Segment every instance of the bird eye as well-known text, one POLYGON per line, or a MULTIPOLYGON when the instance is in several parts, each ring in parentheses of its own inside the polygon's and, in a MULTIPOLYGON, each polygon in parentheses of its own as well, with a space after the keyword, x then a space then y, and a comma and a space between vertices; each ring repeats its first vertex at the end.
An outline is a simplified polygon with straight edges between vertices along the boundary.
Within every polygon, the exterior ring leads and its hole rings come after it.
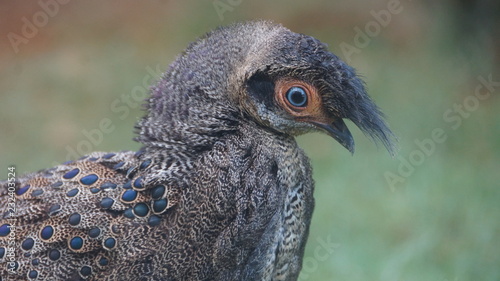
POLYGON ((286 93, 286 98, 291 105, 297 107, 304 107, 307 105, 308 97, 306 91, 306 90, 301 87, 294 86, 289 89, 286 93))

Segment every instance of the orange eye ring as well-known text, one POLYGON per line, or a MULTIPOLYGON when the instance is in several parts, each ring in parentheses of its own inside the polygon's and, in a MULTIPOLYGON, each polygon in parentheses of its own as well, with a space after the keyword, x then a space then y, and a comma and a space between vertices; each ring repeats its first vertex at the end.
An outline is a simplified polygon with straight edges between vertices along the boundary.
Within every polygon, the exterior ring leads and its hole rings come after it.
POLYGON ((298 118, 314 117, 323 115, 322 101, 317 89, 312 85, 303 81, 289 78, 287 79, 280 79, 275 84, 275 98, 278 104, 291 115, 298 118), (305 102, 302 101, 298 95, 302 93, 295 94, 298 99, 294 102, 290 96, 290 91, 293 89, 298 92, 303 91, 305 102))

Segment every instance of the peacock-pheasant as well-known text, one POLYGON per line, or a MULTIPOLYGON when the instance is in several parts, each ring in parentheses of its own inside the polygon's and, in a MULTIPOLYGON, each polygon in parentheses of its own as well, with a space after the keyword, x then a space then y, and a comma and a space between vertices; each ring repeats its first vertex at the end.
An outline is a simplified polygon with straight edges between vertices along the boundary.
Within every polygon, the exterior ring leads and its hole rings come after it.
POLYGON ((139 152, 93 153, 75 161, 0 183, 0 280, 297 280, 300 270, 314 203, 311 169, 308 159, 293 138, 301 134, 318 131, 327 133, 352 152, 354 148, 353 138, 342 119, 349 119, 367 135, 392 149, 392 134, 386 125, 379 110, 366 93, 363 83, 352 68, 328 51, 325 45, 310 36, 294 33, 280 25, 264 21, 255 21, 217 29, 191 44, 171 65, 152 90, 146 102, 147 114, 136 124, 137 140, 143 145, 139 152))

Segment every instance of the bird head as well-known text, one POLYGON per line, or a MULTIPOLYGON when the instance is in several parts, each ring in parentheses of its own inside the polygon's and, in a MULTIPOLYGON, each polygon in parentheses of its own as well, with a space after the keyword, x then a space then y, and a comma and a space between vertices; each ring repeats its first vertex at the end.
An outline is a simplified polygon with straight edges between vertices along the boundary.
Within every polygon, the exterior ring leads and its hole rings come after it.
POLYGON ((237 72, 235 85, 240 85, 240 89, 232 92, 242 108, 260 124, 286 134, 298 135, 313 131, 324 132, 332 137, 352 153, 354 152, 354 140, 343 119, 350 120, 372 139, 381 142, 392 153, 393 149, 392 142, 393 136, 383 118, 383 114, 367 94, 363 82, 354 69, 328 50, 325 44, 310 36, 295 33, 281 26, 267 22, 257 22, 258 27, 252 26, 254 43, 248 45, 247 57, 237 72))
POLYGON ((211 143, 226 132, 230 132, 236 123, 249 120, 264 129, 293 136, 313 131, 325 132, 350 151, 354 152, 354 140, 343 119, 349 119, 371 138, 382 143, 392 152, 392 134, 384 121, 382 114, 366 92, 363 82, 353 69, 328 50, 325 44, 310 36, 295 33, 280 25, 265 21, 254 21, 216 29, 190 45, 182 55, 175 60, 154 89, 148 105, 149 113, 138 126, 141 131, 138 140, 155 141, 164 138, 179 140, 183 138, 185 142, 211 143))

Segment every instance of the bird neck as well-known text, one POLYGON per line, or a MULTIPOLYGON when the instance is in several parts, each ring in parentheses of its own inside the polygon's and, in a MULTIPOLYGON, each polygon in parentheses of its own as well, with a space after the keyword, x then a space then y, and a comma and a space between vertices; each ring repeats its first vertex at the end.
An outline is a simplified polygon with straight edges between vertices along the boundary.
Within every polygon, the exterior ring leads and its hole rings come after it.
MULTIPOLYGON (((245 86, 241 79, 245 78, 241 72, 246 69, 245 65, 250 53, 257 52, 253 43, 255 36, 234 36, 231 32, 222 30, 211 35, 204 37, 190 45, 183 54, 174 61, 158 83, 151 90, 151 95, 146 102, 147 115, 139 121, 136 127, 138 135, 135 139, 143 144, 147 148, 156 147, 187 151, 199 154, 200 151, 210 149, 215 142, 230 133, 237 131, 240 123, 248 121, 248 116, 244 116, 245 109, 240 105, 245 86)), ((241 32, 254 33, 255 29, 242 29, 241 32)), ((260 36, 270 36, 264 33, 260 36)))

